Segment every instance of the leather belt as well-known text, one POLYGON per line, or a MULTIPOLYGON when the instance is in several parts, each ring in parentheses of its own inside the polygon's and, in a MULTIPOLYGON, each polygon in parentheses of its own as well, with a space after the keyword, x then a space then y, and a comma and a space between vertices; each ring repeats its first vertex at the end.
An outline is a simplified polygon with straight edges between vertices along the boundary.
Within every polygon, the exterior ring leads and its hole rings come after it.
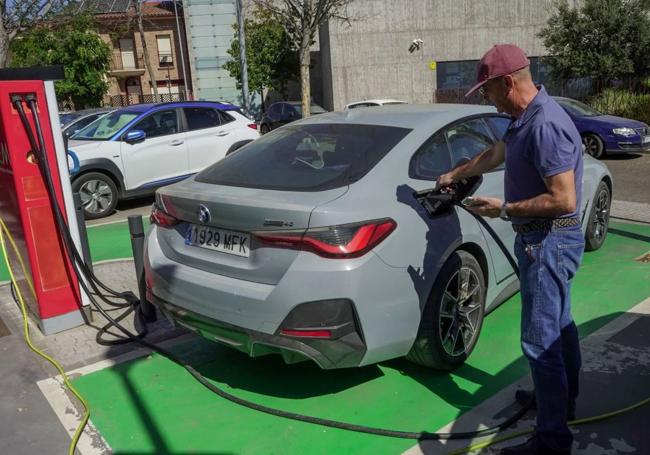
POLYGON ((514 231, 520 234, 535 231, 550 231, 554 229, 561 228, 579 226, 581 221, 577 218, 558 218, 554 219, 537 220, 524 224, 513 224, 512 226, 514 231))

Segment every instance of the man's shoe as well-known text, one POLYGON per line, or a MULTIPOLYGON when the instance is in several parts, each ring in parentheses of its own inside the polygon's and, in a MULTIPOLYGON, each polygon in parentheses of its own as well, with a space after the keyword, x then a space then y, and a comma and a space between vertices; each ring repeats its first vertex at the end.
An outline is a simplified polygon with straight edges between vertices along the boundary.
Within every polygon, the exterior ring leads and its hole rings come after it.
POLYGON ((503 448, 500 452, 501 455, 571 455, 571 449, 560 451, 550 449, 549 447, 545 445, 535 436, 534 436, 522 444, 503 448))
MULTIPOLYGON (((515 399, 518 404, 522 406, 525 406, 532 402, 530 409, 536 409, 536 400, 534 390, 526 390, 520 389, 515 392, 515 399)), ((567 421, 571 421, 575 420, 575 410, 567 410, 567 421)))

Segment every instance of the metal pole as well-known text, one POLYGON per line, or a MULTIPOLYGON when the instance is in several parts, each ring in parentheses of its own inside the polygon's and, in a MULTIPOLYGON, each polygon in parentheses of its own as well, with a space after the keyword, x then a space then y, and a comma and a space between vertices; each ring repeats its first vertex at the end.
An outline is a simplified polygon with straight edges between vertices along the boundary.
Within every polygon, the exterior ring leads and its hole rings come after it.
POLYGON ((174 0, 174 12, 177 32, 179 43, 181 58, 181 63, 183 75, 184 85, 184 90, 185 100, 187 100, 187 85, 188 81, 187 76, 185 62, 184 51, 183 36, 181 36, 178 14, 177 3, 180 0, 174 0))
POLYGON ((132 249, 140 303, 140 309, 144 319, 147 322, 152 322, 156 320, 156 313, 155 308, 146 298, 146 286, 144 274, 144 264, 143 260, 144 246, 144 229, 141 215, 129 215, 128 220, 129 230, 131 238, 132 249))
POLYGON ((237 0, 238 37, 240 46, 240 64, 243 101, 243 111, 250 115, 249 94, 248 81, 245 38, 244 19, 242 0, 237 0))

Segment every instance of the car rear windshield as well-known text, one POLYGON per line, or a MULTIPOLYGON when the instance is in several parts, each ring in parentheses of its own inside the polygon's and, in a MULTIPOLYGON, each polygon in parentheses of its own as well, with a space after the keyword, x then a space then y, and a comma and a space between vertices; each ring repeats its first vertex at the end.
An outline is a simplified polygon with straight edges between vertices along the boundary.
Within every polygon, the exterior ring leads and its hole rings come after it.
POLYGON ((399 142, 412 130, 404 128, 355 124, 310 124, 308 125, 290 125, 263 136, 231 155, 207 168, 196 176, 196 180, 203 183, 287 191, 321 191, 348 185, 362 178, 399 142))
POLYGON ((88 140, 95 141, 108 140, 123 127, 140 114, 140 112, 128 111, 117 111, 105 116, 90 124, 72 136, 72 139, 79 140, 88 140))

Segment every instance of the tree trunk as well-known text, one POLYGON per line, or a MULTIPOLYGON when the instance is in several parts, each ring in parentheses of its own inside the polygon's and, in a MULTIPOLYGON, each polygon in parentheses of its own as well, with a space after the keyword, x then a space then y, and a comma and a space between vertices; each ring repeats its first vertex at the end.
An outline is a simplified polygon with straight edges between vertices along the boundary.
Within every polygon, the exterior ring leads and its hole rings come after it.
POLYGON ((311 96, 310 89, 310 57, 309 40, 305 44, 304 39, 300 50, 300 75, 302 110, 302 117, 306 118, 310 116, 310 100, 311 96))
POLYGON ((143 57, 146 68, 148 73, 151 86, 153 90, 154 98, 155 102, 160 102, 160 99, 158 93, 157 85, 149 58, 149 54, 147 46, 144 32, 143 21, 143 17, 141 7, 141 0, 135 0, 134 4, 136 11, 139 32, 141 40, 143 51, 143 57))
POLYGON ((9 64, 8 60, 10 37, 5 25, 4 21, 0 21, 0 68, 5 68, 9 64))

